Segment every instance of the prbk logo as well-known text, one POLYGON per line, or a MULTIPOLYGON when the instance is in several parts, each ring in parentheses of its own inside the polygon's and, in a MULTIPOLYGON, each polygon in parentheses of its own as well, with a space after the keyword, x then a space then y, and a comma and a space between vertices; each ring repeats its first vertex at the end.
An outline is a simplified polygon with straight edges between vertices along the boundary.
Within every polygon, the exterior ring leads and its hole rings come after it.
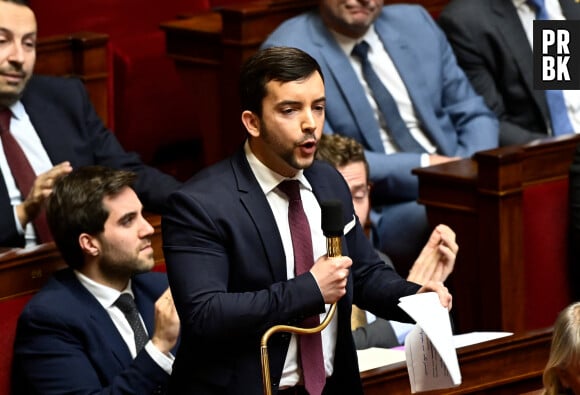
POLYGON ((534 88, 546 90, 580 90, 580 20, 535 20, 533 24, 534 46, 533 50, 534 56, 534 88))

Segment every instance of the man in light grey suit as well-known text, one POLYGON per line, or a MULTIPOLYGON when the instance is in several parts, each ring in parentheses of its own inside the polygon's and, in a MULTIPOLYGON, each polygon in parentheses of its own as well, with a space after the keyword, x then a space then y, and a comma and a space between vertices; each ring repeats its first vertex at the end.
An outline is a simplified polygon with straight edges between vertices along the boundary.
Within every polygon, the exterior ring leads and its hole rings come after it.
POLYGON ((326 78, 327 99, 325 133, 341 133, 364 144, 374 186, 372 200, 375 207, 373 218, 379 233, 379 248, 390 256, 405 275, 427 240, 429 231, 424 207, 417 203, 418 181, 410 170, 470 156, 477 151, 498 146, 498 123, 494 115, 474 91, 465 75, 456 63, 453 53, 443 34, 426 11, 419 6, 397 5, 383 7, 383 0, 321 0, 320 8, 288 20, 272 33, 262 46, 294 46, 306 51, 318 61, 326 78), (394 98, 398 110, 411 136, 420 146, 420 152, 407 152, 395 143, 388 123, 376 108, 380 108, 363 76, 360 60, 350 52, 363 39, 370 45, 369 58, 380 79, 394 98))

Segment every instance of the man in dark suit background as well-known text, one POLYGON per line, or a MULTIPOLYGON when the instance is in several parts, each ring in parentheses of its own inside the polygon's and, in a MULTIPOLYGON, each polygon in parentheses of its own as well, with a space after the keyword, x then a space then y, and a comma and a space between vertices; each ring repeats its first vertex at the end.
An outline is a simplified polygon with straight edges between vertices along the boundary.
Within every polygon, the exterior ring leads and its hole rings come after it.
MULTIPOLYGON (((537 139, 556 134, 580 133, 580 91, 564 91, 565 102, 573 130, 560 130, 554 133, 551 116, 544 91, 533 89, 533 75, 532 28, 538 7, 525 0, 453 0, 445 8, 440 15, 438 20, 454 50, 459 64, 465 71, 476 91, 483 96, 487 104, 497 115, 500 121, 500 145, 522 144, 537 139)), ((572 0, 544 0, 548 16, 552 19, 580 19, 580 4, 572 0)))
POLYGON ((442 283, 430 282, 423 286, 405 281, 381 261, 369 242, 355 216, 349 189, 341 175, 330 164, 314 160, 317 142, 322 134, 326 100, 322 73, 319 64, 310 56, 296 48, 276 48, 259 51, 242 66, 240 81, 242 112, 241 119, 247 131, 247 141, 233 156, 200 172, 169 198, 169 208, 162 220, 163 245, 170 283, 182 324, 182 336, 170 382, 169 393, 182 395, 225 394, 254 395, 263 394, 260 360, 260 339, 266 330, 277 324, 301 325, 307 317, 321 318, 333 303, 337 303, 337 312, 321 335, 316 383, 325 388, 307 389, 312 369, 303 369, 299 355, 306 352, 295 335, 277 334, 269 342, 270 369, 273 393, 281 394, 363 394, 350 325, 351 306, 353 302, 381 317, 410 320, 397 306, 399 297, 420 292, 437 291, 443 306, 451 307, 451 297, 442 283), (327 257, 326 240, 322 232, 320 201, 339 200, 344 208, 340 223, 344 224, 341 257, 327 257), (291 200, 302 202, 308 225, 301 228, 304 233, 299 239, 289 217, 294 211, 289 208, 289 192, 282 192, 287 181, 297 189, 298 198, 291 200), (301 260, 295 257, 310 253, 309 270, 296 274, 294 270, 301 260), (312 243, 310 247, 293 247, 294 242, 312 243))
POLYGON ((69 172, 76 167, 95 164, 132 170, 138 174, 135 189, 147 210, 159 212, 163 210, 166 196, 182 184, 171 177, 143 164, 136 154, 126 152, 111 131, 106 128, 96 113, 81 82, 75 79, 70 79, 32 75, 36 56, 35 50, 37 27, 34 13, 23 0, 0 0, 0 112, 9 110, 9 129, 23 151, 37 177, 29 194, 23 196, 8 165, 4 150, 0 148, 0 247, 20 247, 37 244, 37 235, 31 223, 41 213, 54 181, 58 176, 69 172))
POLYGON ((13 394, 163 394, 172 369, 173 359, 171 352, 177 341, 179 333, 179 321, 165 275, 161 273, 149 273, 154 264, 150 237, 153 233, 153 228, 142 215, 143 207, 131 186, 135 179, 135 173, 98 166, 80 167, 62 178, 57 179, 47 205, 47 218, 57 245, 69 268, 57 272, 26 306, 19 319, 15 338, 12 383, 13 394), (145 324, 146 331, 140 339, 116 302, 120 295, 130 295, 137 306, 137 325, 145 324))

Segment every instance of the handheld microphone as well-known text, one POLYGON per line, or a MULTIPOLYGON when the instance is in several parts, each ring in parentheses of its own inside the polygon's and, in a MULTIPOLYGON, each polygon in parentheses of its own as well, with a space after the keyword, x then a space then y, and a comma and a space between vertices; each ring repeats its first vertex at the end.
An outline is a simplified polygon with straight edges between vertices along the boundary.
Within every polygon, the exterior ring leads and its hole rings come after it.
POLYGON ((321 225, 323 232, 327 239, 327 255, 330 257, 337 257, 342 255, 341 242, 341 238, 343 234, 344 225, 343 222, 343 211, 342 202, 339 200, 330 200, 328 201, 321 202, 321 225))

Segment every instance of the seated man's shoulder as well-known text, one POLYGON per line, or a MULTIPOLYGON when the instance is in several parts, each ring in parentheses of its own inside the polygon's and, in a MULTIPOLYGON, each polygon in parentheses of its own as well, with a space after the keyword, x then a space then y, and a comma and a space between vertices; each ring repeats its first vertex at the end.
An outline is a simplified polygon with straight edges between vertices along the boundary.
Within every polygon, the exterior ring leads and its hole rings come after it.
POLYGON ((385 5, 382 10, 381 15, 389 17, 402 17, 400 16, 410 17, 428 14, 428 12, 422 5, 416 4, 410 4, 403 3, 399 4, 395 4, 385 5))
POLYGON ((78 78, 72 77, 64 77, 45 75, 33 75, 28 83, 28 87, 54 89, 60 89, 64 87, 68 87, 80 84, 81 82, 78 78))
POLYGON ((444 8, 440 15, 444 17, 452 16, 453 14, 454 17, 477 16, 481 18, 480 10, 486 9, 490 7, 488 0, 455 0, 448 3, 444 8))
POLYGON ((34 75, 29 81, 23 95, 23 100, 26 104, 30 101, 39 99, 49 103, 55 101, 59 104, 68 103, 76 103, 84 100, 85 90, 83 83, 78 78, 72 77, 69 78, 43 75, 34 75))
MULTIPOLYGON (((404 35, 405 32, 424 31, 431 28, 435 25, 435 21, 429 13, 423 6, 416 4, 391 4, 384 7, 379 17, 375 23, 379 25, 386 25, 395 30, 403 32, 404 35)), ((430 37, 425 37, 426 39, 430 37)))
POLYGON ((80 287, 81 286, 76 279, 72 270, 67 268, 53 273, 46 283, 31 299, 26 305, 22 314, 24 316, 35 316, 43 315, 54 318, 57 314, 57 312, 61 312, 65 313, 73 311, 72 306, 77 304, 78 299, 71 291, 71 287, 66 284, 71 284, 76 281, 80 287))
POLYGON ((261 48, 276 46, 293 46, 304 50, 312 45, 311 40, 305 38, 305 36, 310 36, 313 31, 310 30, 311 28, 318 29, 313 26, 323 26, 319 13, 313 10, 290 18, 280 24, 268 37, 261 46, 261 48))

